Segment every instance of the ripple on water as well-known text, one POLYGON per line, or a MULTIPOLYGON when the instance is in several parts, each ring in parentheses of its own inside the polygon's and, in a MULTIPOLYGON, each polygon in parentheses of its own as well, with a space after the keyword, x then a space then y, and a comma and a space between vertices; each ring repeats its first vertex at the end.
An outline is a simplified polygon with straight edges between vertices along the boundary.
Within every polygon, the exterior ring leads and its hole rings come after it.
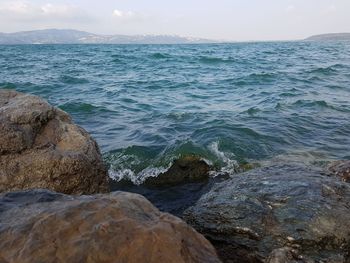
POLYGON ((333 65, 324 67, 320 67, 310 70, 309 73, 312 74, 324 76, 328 76, 337 74, 338 71, 346 68, 347 67, 341 64, 335 64, 333 65))
POLYGON ((102 106, 96 106, 92 104, 81 102, 69 102, 59 106, 61 109, 69 113, 76 114, 84 114, 88 115, 102 113, 110 113, 113 111, 111 111, 106 108, 102 106))
POLYGON ((16 87, 17 87, 15 83, 5 82, 4 83, 0 83, 0 88, 3 89, 16 89, 16 87))
POLYGON ((297 101, 293 103, 293 106, 300 108, 312 108, 318 110, 324 109, 322 110, 328 109, 338 111, 342 111, 345 109, 338 108, 332 105, 324 100, 297 100, 297 101))
POLYGON ((59 78, 59 79, 62 83, 67 84, 85 84, 89 83, 89 80, 85 78, 73 77, 74 76, 64 75, 59 78))
POLYGON ((199 58, 199 62, 205 64, 210 64, 208 65, 214 64, 212 65, 223 63, 233 63, 235 62, 234 59, 230 58, 210 57, 212 56, 200 56, 199 58))
POLYGON ((227 166, 234 170, 235 162, 266 159, 295 150, 324 153, 325 158, 348 158, 350 141, 348 134, 350 115, 350 43, 330 43, 276 42, 272 43, 243 43, 212 45, 106 45, 0 46, 0 65, 4 68, 0 72, 0 88, 9 88, 42 96, 71 114, 76 122, 92 134, 101 147, 114 174, 143 178, 144 174, 156 174, 157 169, 166 169, 173 158, 186 154, 197 154, 214 164, 217 170, 227 166))
POLYGON ((170 58, 172 57, 168 54, 164 53, 154 53, 150 55, 150 58, 157 59, 165 59, 170 58))

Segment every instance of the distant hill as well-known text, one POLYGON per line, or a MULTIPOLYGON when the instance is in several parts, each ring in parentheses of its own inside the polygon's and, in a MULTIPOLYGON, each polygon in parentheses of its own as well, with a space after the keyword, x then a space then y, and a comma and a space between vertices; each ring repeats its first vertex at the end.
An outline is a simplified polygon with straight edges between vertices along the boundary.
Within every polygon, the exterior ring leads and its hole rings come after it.
POLYGON ((214 43, 215 41, 205 39, 181 37, 182 36, 160 35, 137 35, 133 36, 121 35, 101 35, 80 31, 74 30, 52 29, 48 29, 44 30, 40 30, 11 33, 0 33, 0 44, 178 44, 201 43, 214 43))
POLYGON ((306 40, 315 41, 321 41, 338 40, 350 40, 350 33, 332 33, 328 34, 325 34, 315 35, 307 38, 306 40))

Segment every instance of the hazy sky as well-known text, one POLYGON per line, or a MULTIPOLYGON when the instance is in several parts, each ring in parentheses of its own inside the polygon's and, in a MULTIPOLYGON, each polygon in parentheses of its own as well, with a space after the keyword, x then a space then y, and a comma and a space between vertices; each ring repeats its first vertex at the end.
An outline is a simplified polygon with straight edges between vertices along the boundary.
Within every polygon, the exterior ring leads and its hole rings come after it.
POLYGON ((331 32, 350 32, 350 0, 177 0, 173 1, 159 0, 60 0, 55 1, 41 0, 20 1, 14 0, 0 0, 0 32, 6 32, 50 28, 69 28, 89 31, 94 33, 113 34, 170 34, 228 40, 278 40, 303 38, 310 35, 331 32))

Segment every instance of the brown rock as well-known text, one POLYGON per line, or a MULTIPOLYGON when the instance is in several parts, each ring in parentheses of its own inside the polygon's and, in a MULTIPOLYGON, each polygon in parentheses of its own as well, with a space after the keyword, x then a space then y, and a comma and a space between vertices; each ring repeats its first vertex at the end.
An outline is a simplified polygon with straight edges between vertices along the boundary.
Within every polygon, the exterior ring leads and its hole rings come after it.
POLYGON ((8 90, 0 90, 0 192, 37 188, 44 188, 68 194, 89 194, 108 191, 108 176, 97 144, 85 130, 74 124, 68 114, 50 105, 39 97, 8 90))
POLYGON ((350 160, 346 161, 337 161, 333 162, 329 165, 328 170, 333 174, 340 178, 342 181, 346 182, 350 182, 350 160))
POLYGON ((175 160, 171 167, 164 173, 162 173, 156 177, 150 177, 145 180, 145 185, 150 186, 169 186, 193 182, 204 181, 208 179, 209 177, 210 166, 203 160, 196 156, 186 156, 179 159, 175 160))
POLYGON ((43 190, 32 190, 28 191, 17 192, 0 195, 0 262, 22 263, 43 262, 67 263, 86 262, 104 263, 115 262, 123 263, 144 262, 150 263, 157 262, 177 263, 188 262, 220 262, 212 245, 202 236, 181 220, 169 214, 162 213, 143 197, 135 194, 120 192, 103 195, 74 197, 43 190))

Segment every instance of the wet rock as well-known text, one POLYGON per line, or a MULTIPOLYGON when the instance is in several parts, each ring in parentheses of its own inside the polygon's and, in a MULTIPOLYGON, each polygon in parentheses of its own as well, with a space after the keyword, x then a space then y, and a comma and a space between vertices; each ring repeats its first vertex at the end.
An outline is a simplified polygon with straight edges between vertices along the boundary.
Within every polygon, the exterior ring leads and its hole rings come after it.
POLYGON ((68 114, 50 105, 39 97, 25 94, 10 90, 0 90, 0 192, 37 188, 44 188, 68 194, 89 194, 108 191, 108 176, 97 144, 85 130, 74 124, 68 114))
POLYGON ((198 157, 194 156, 187 156, 179 159, 175 160, 171 167, 164 173, 162 173, 156 177, 148 177, 143 185, 157 187, 171 186, 181 184, 196 182, 204 181, 208 180, 209 176, 210 166, 203 160, 198 157))
POLYGON ((212 245, 202 236, 181 220, 169 214, 162 213, 143 197, 135 194, 120 192, 102 195, 73 197, 44 190, 27 190, 27 191, 7 193, 0 196, 0 262, 46 262, 62 262, 66 263, 85 262, 107 263, 111 262, 170 262, 178 263, 185 262, 220 262, 212 245))
POLYGON ((297 263, 298 261, 298 257, 296 254, 297 252, 293 250, 294 249, 287 247, 283 247, 285 248, 281 248, 273 250, 269 256, 266 261, 266 263, 297 263))
POLYGON ((340 178, 342 181, 350 183, 350 160, 346 161, 337 161, 333 162, 329 165, 328 169, 331 173, 332 174, 340 178))
POLYGON ((263 262, 276 249, 283 247, 297 248, 301 254, 301 258, 308 259, 308 262, 350 262, 350 185, 334 178, 323 175, 316 169, 297 164, 276 164, 269 167, 265 167, 233 176, 230 180, 217 184, 192 207, 186 210, 184 214, 186 221, 212 241, 222 259, 226 262, 263 262))

